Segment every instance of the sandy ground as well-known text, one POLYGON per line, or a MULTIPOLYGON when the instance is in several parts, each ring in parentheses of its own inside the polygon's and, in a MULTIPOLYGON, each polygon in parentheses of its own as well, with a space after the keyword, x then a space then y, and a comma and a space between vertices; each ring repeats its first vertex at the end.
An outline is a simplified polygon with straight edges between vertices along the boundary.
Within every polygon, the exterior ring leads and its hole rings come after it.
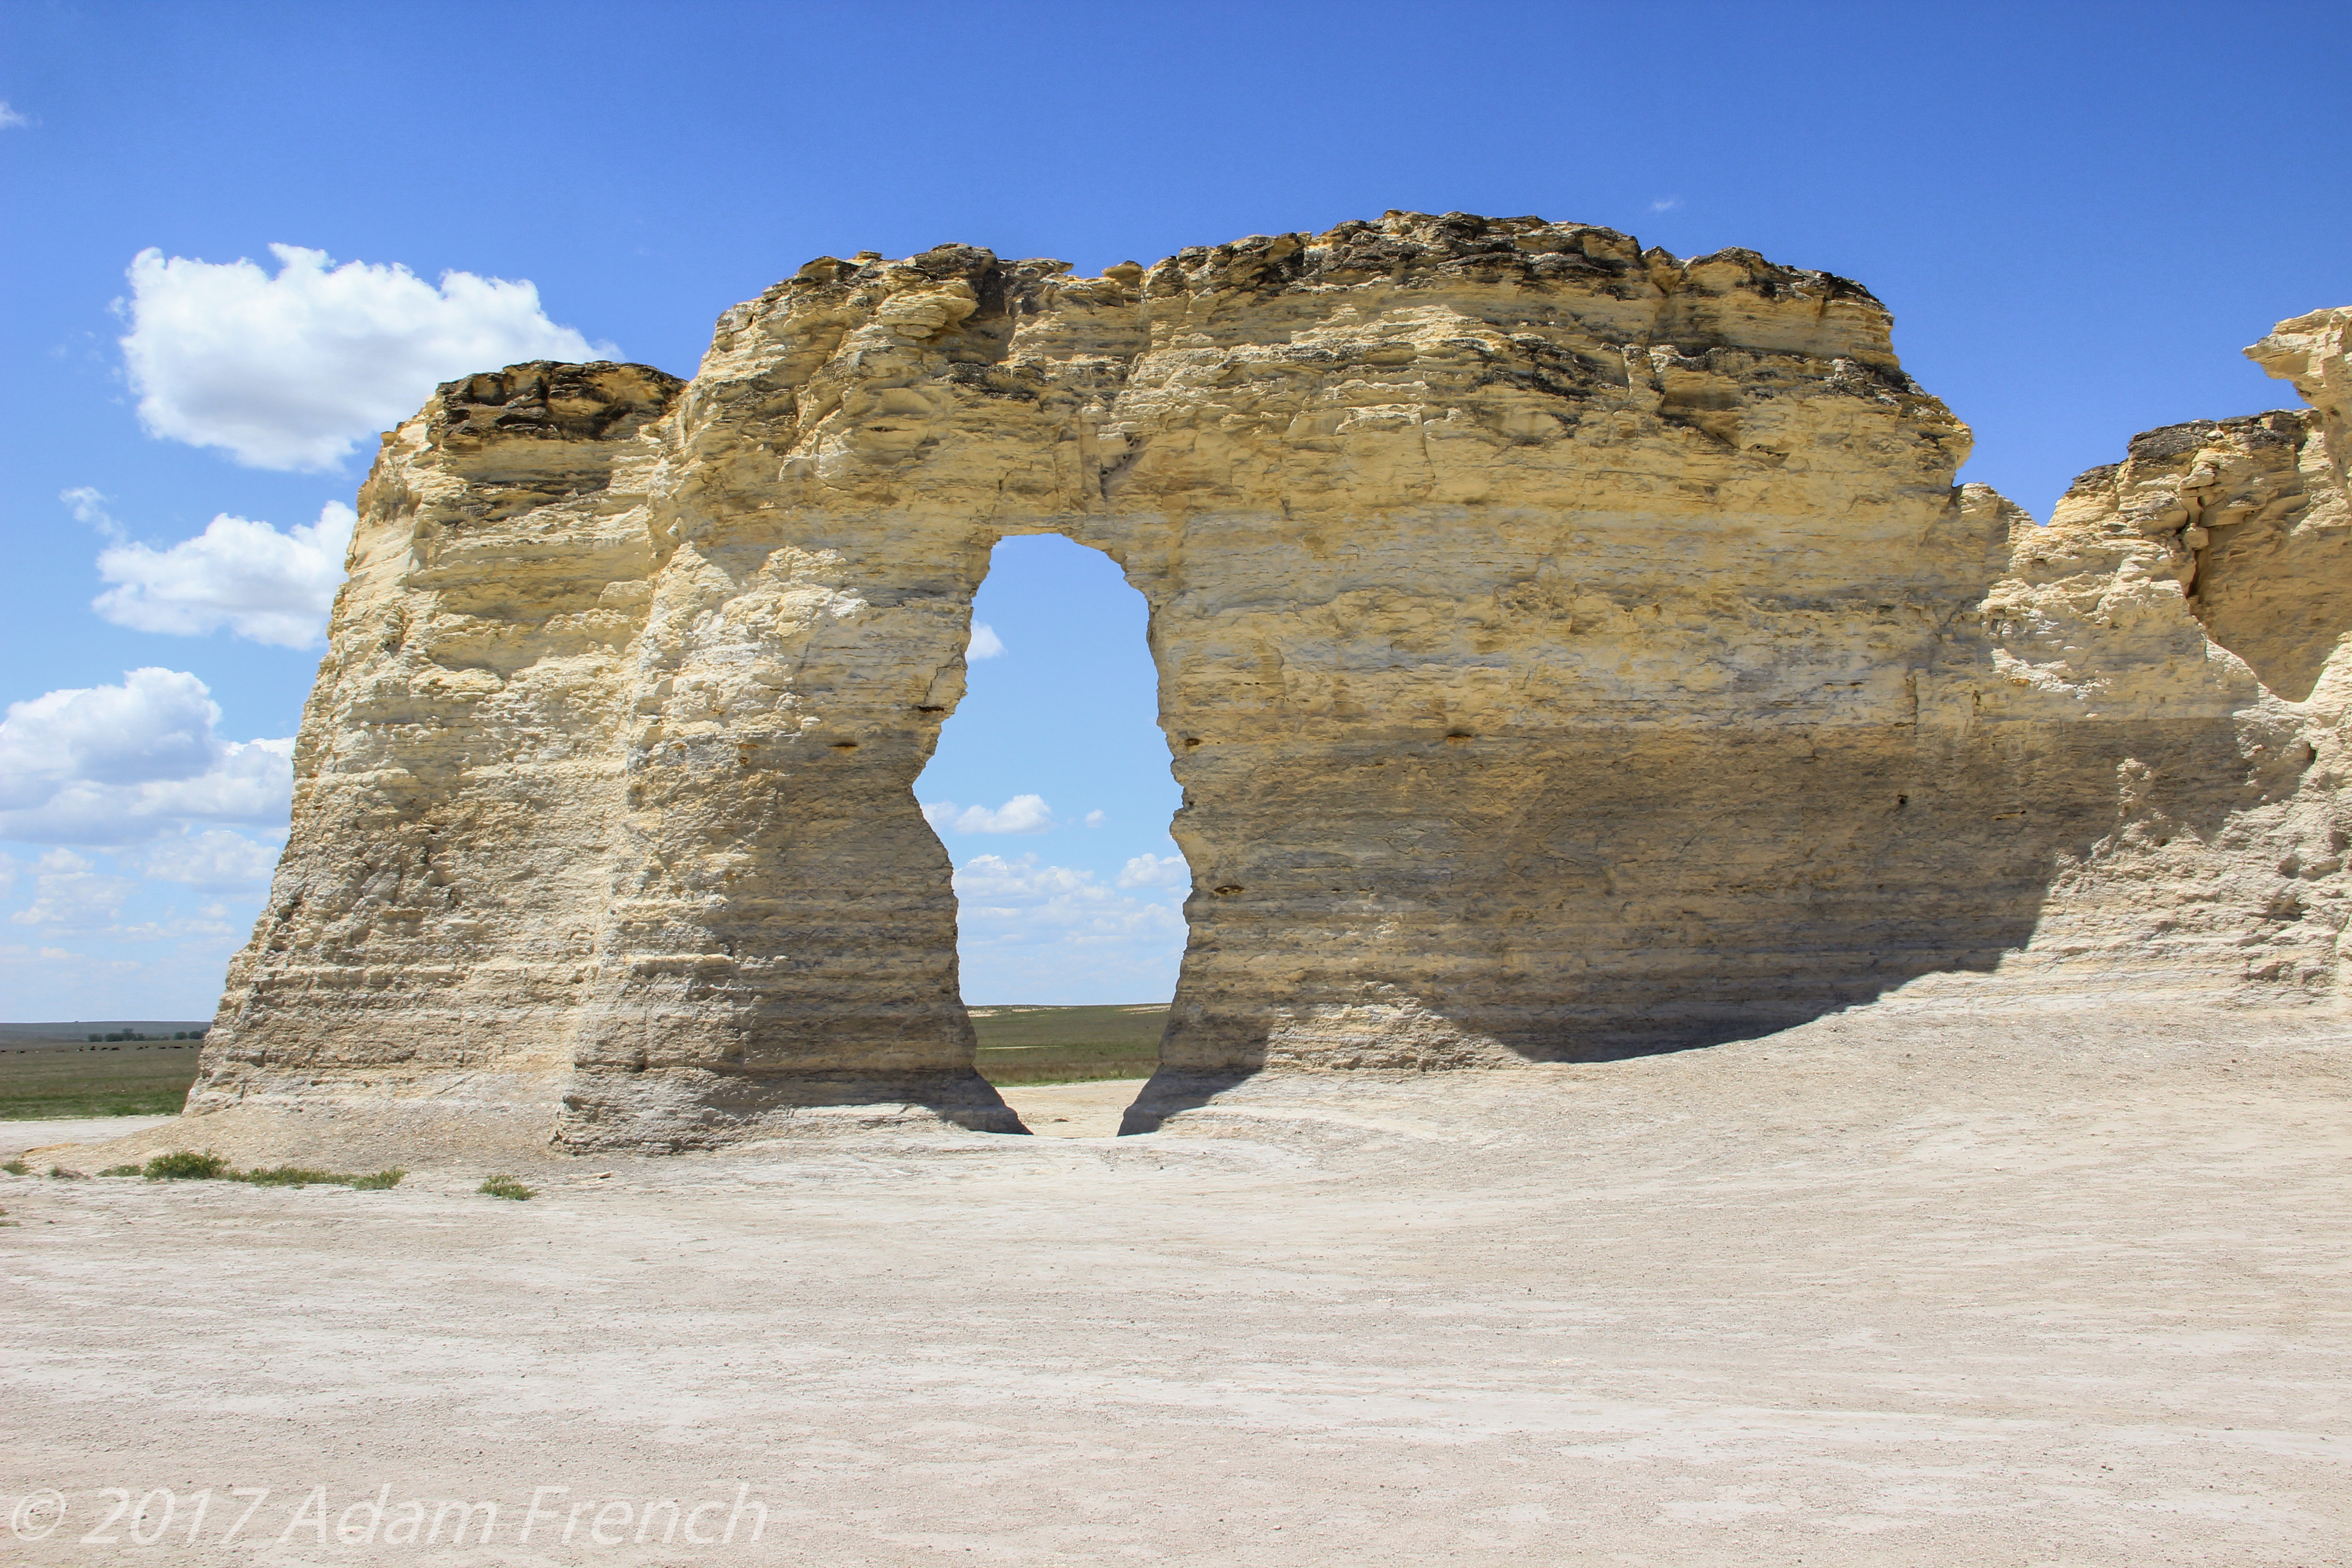
POLYGON ((49 1145, 96 1142, 175 1122, 177 1118, 160 1116, 134 1116, 69 1120, 0 1121, 0 1160, 13 1158, 28 1150, 49 1145))
MULTIPOLYGON (((0 1540, 0 1563, 918 1563, 1976 1565, 2331 1564, 2352 1541, 2352 1222, 2347 1030, 2189 1014, 2135 1020, 2113 1013, 2035 1023, 1852 1014, 1769 1038, 1628 1063, 1412 1079, 1261 1080, 1148 1138, 860 1132, 704 1157, 540 1163, 527 1204, 476 1195, 478 1169, 430 1168, 387 1193, 1 1177, 0 1510, 39 1541, 0 1540), (443 1499, 499 1505, 473 1515, 461 1550, 443 1499)), ((1106 1122, 1113 1090, 1015 1091, 1024 1110, 1106 1122)))
POLYGON ((1136 1099, 1145 1081, 1138 1079, 1042 1086, 1012 1086, 999 1089, 1001 1096, 1012 1106, 1034 1135, 1064 1138, 1105 1138, 1116 1135, 1124 1110, 1136 1099))

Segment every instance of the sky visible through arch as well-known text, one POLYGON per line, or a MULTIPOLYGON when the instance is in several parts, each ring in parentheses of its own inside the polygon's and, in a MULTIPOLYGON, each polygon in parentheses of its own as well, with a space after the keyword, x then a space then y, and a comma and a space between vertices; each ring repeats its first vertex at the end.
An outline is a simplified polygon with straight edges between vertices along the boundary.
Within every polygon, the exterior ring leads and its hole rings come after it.
MULTIPOLYGON (((1195 4, 1181 7, 960 4, 482 6, 427 27, 356 5, 0 3, 0 1018, 205 1016, 254 919, 286 824, 289 752, 373 435, 415 408, 437 380, 529 357, 621 356, 690 375, 719 313, 820 254, 907 254, 949 239, 1099 268, 1254 233, 1319 229, 1394 207, 1599 222, 1687 256, 1733 245, 1861 279, 1894 308, 1906 365, 1978 432, 1965 471, 2044 515, 2066 480, 2153 426, 2291 404, 2237 353, 2279 318, 2351 300, 2352 8, 2338 3, 1985 5, 1195 4)), ((981 1001, 1149 1000, 1165 995, 1181 939, 1176 882, 1154 883, 1172 790, 1147 698, 1046 678, 1143 658, 1139 638, 1087 643, 1105 562, 1034 540, 1006 546, 981 614, 1002 640, 924 787, 975 912, 966 924, 967 995, 981 1001)))
POLYGON ((1107 555, 1056 535, 1003 540, 976 598, 967 694, 946 723, 931 763, 917 783, 917 798, 956 863, 962 992, 971 1004, 1164 1002, 1172 993, 1186 931, 1181 907, 1191 884, 1184 861, 1167 831, 1180 797, 1157 717, 1156 672, 1146 642, 1146 604, 1107 555))

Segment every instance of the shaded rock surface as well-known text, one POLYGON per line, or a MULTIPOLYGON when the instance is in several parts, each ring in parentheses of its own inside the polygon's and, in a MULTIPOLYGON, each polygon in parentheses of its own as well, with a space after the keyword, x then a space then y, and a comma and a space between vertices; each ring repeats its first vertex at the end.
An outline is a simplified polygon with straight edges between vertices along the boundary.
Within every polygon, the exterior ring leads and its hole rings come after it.
POLYGON ((525 364, 454 383, 384 440, 298 754, 295 829, 253 943, 236 963, 191 1111, 279 1114, 321 1104, 509 1119, 575 1147, 691 1148, 845 1115, 1019 1127, 971 1064, 972 1035, 957 994, 950 865, 909 789, 962 691, 971 598, 999 538, 1052 531, 1107 552, 1147 599, 1192 889, 1191 936, 1159 1074, 1129 1120, 1139 1131, 1262 1069, 1434 1068, 1603 1058, 1769 1032, 1935 974, 1989 974, 2003 997, 2335 1005, 2340 987, 2346 499, 2344 311, 2289 321, 2253 352, 2314 406, 2149 433, 2119 466, 2085 474, 2046 530, 1983 487, 1952 487, 1969 432, 1898 366, 1886 310, 1860 285, 1732 250, 1685 261, 1601 227, 1396 212, 1319 235, 1260 236, 1090 278, 954 244, 902 260, 825 258, 724 316, 691 384, 641 366, 525 364))

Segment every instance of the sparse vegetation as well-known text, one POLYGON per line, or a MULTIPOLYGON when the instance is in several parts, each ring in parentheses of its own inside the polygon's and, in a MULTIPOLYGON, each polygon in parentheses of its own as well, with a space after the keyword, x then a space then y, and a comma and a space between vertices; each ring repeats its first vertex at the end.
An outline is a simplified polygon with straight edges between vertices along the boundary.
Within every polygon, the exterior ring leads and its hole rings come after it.
POLYGON ((47 1173, 50 1178, 63 1180, 81 1180, 88 1179, 85 1173, 52 1164, 47 1173))
POLYGON ((13 1175, 28 1175, 30 1168, 22 1158, 16 1158, 0 1164, 0 1170, 13 1175))
POLYGON ((365 1174, 354 1174, 287 1165, 279 1167, 228 1173, 227 1178, 258 1185, 303 1187, 310 1184, 341 1185, 358 1190, 384 1190, 398 1184, 405 1172, 395 1168, 365 1174))
POLYGON ((525 1201, 534 1196, 534 1191, 509 1175, 495 1174, 486 1178, 478 1190, 480 1194, 504 1199, 525 1201))
POLYGON ((351 1178, 339 1173, 291 1165, 283 1165, 278 1167, 249 1171, 235 1174, 234 1178, 254 1185, 301 1187, 311 1184, 347 1184, 351 1178))
MULTIPOLYGON (((264 1186, 339 1185, 360 1191, 380 1191, 396 1186, 405 1175, 404 1169, 389 1168, 368 1173, 352 1173, 289 1165, 245 1171, 236 1170, 226 1158, 208 1152, 202 1153, 177 1152, 152 1157, 143 1166, 130 1164, 112 1166, 97 1173, 101 1176, 143 1176, 150 1180, 221 1180, 264 1186)), ((80 1173, 52 1167, 51 1176, 81 1180, 80 1173)))
POLYGON ((223 1179, 230 1174, 230 1163, 224 1157, 209 1152, 173 1152, 151 1158, 140 1173, 149 1180, 205 1180, 223 1179))
POLYGON ((975 1064, 982 1075, 995 1084, 1040 1084, 1147 1077, 1157 1068, 1160 1040, 1168 1018, 1165 1004, 1081 1006, 1001 1006, 973 1008, 973 1024, 979 1040, 975 1064))

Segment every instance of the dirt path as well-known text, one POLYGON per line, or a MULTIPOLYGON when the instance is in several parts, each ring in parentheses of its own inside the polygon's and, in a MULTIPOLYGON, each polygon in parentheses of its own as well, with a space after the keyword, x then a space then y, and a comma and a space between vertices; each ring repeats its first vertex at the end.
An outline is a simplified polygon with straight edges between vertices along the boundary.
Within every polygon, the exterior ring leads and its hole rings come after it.
POLYGON ((528 1204, 477 1196, 478 1169, 425 1170, 392 1193, 2 1178, 0 1507, 38 1526, 57 1488, 68 1520, 26 1563, 994 1563, 1851 1565, 2333 1564, 2352 1539, 2352 1218, 2345 1031, 2251 1027, 2229 1017, 2000 1023, 1855 1014, 1769 1039, 1630 1063, 1453 1078, 1265 1081, 1147 1139, 859 1134, 719 1156, 542 1165, 528 1204), (457 1499, 499 1505, 457 1552, 400 1535, 457 1499), (230 1488, 270 1489, 226 1549, 218 1537, 253 1499, 230 1488))

